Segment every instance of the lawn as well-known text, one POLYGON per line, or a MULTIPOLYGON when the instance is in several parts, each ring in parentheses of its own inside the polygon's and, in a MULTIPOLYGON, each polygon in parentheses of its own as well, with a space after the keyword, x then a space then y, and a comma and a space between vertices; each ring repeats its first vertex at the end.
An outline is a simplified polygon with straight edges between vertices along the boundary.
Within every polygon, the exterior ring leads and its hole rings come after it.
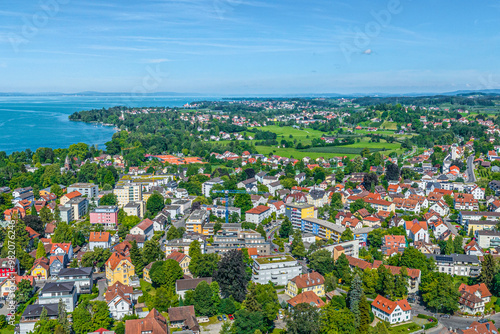
POLYGON ((412 323, 405 324, 403 325, 393 326, 389 328, 389 333, 393 334, 406 333, 412 332, 421 329, 421 327, 416 324, 412 322, 412 323))
POLYGON ((360 155, 358 154, 333 154, 318 152, 304 151, 300 151, 294 148, 281 148, 266 146, 256 146, 257 150, 260 154, 267 155, 272 152, 273 154, 285 157, 292 157, 296 159, 301 159, 307 156, 314 159, 321 157, 325 158, 339 156, 348 156, 349 158, 353 158, 360 155))
POLYGON ((156 292, 155 293, 155 289, 151 286, 153 285, 147 282, 142 279, 140 279, 140 286, 142 291, 145 292, 147 291, 149 295, 150 295, 154 296, 156 292))
POLYGON ((397 123, 395 122, 384 121, 381 126, 382 129, 390 129, 397 130, 397 123))

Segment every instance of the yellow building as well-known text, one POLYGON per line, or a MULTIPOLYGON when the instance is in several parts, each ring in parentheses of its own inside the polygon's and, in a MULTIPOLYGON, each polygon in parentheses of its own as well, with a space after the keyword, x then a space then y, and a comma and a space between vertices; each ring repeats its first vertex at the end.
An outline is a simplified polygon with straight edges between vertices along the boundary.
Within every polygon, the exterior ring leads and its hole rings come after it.
POLYGON ((31 276, 35 277, 37 279, 48 279, 49 275, 49 261, 46 257, 42 257, 40 258, 35 260, 35 261, 32 268, 31 269, 31 276))
POLYGON ((191 275, 190 271, 189 270, 189 266, 191 259, 188 255, 175 251, 166 257, 166 259, 172 259, 178 262, 185 275, 191 275))
POLYGON ((135 275, 135 268, 131 261, 130 257, 127 257, 116 252, 111 255, 111 256, 106 262, 105 266, 106 270, 106 278, 109 286, 113 284, 118 281, 128 286, 130 283, 130 278, 135 275))
MULTIPOLYGON (((207 222, 208 216, 207 212, 203 210, 196 210, 187 218, 186 223, 186 232, 193 232, 201 234, 203 234, 204 230, 204 228, 203 228, 207 222)), ((208 235, 208 230, 207 228, 205 232, 206 234, 204 235, 208 235)))
POLYGON ((314 271, 307 274, 302 274, 297 276, 288 282, 285 293, 292 298, 303 292, 310 291, 314 292, 317 296, 321 297, 325 296, 324 281, 324 277, 320 274, 314 271))
POLYGON ((144 281, 149 282, 147 283, 152 283, 152 281, 149 274, 152 266, 154 262, 151 262, 151 263, 144 267, 143 272, 143 277, 144 281))
POLYGON ((317 212, 315 209, 314 205, 306 203, 295 203, 291 204, 286 204, 285 210, 285 214, 290 220, 294 228, 301 228, 302 219, 311 218, 316 218, 317 212))

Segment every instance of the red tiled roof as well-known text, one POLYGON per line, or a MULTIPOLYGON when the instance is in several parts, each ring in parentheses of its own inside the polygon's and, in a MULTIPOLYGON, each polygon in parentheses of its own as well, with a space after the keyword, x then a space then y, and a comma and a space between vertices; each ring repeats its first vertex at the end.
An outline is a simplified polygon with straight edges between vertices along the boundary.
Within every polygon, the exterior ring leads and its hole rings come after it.
POLYGON ((263 205, 260 205, 247 211, 245 212, 248 214, 259 214, 263 213, 271 208, 268 207, 263 205))
POLYGON ((383 311, 388 314, 392 314, 398 305, 403 311, 407 311, 411 310, 411 308, 406 299, 396 301, 392 301, 380 295, 378 295, 372 303, 371 305, 376 308, 383 311))
POLYGON ((314 306, 319 307, 319 308, 325 305, 325 304, 321 298, 316 295, 313 291, 306 291, 301 293, 289 300, 288 301, 289 304, 293 307, 294 307, 299 304, 303 303, 314 304, 314 306))
POLYGON ((90 242, 109 242, 110 238, 110 233, 108 232, 90 232, 89 241, 90 242))
POLYGON ((320 285, 324 284, 324 277, 320 274, 317 272, 313 271, 313 272, 306 274, 301 274, 295 277, 290 281, 294 282, 297 286, 297 288, 302 289, 312 286, 320 285))

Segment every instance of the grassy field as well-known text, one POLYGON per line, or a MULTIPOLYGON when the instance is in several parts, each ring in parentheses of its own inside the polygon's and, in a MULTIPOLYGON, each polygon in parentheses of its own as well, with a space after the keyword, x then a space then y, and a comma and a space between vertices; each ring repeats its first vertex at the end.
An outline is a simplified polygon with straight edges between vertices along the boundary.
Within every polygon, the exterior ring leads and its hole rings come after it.
POLYGON ((389 129, 396 130, 397 128, 397 123, 394 122, 384 121, 381 126, 382 129, 389 129))
POLYGON ((348 156, 349 158, 353 158, 360 155, 358 154, 333 154, 329 153, 327 154, 320 152, 300 151, 294 148, 281 148, 265 146, 256 146, 258 152, 264 155, 267 155, 271 152, 276 155, 286 157, 292 157, 296 159, 301 159, 307 156, 313 159, 320 158, 318 157, 323 157, 348 156))

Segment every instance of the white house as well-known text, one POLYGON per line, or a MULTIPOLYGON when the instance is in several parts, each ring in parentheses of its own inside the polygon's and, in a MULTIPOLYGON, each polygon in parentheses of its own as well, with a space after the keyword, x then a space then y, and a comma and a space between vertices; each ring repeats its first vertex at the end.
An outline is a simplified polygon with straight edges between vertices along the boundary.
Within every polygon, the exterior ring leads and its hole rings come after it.
POLYGON ((116 320, 120 320, 126 315, 133 315, 133 308, 132 297, 133 289, 132 287, 126 286, 119 281, 118 281, 108 288, 106 292, 105 297, 111 316, 116 320))
POLYGON ((442 200, 435 202, 432 206, 431 204, 430 210, 432 210, 439 214, 439 215, 443 217, 449 214, 449 208, 446 203, 442 200))
POLYGON ((246 212, 246 221, 257 224, 259 224, 265 219, 271 216, 271 210, 268 206, 260 205, 256 207, 247 211, 246 212))
POLYGON ((372 311, 376 317, 380 319, 388 322, 392 324, 409 321, 411 320, 411 307, 406 299, 396 301, 392 301, 380 295, 378 295, 371 305, 372 307, 372 311))
POLYGON ((413 240, 414 241, 423 241, 427 243, 429 242, 429 234, 428 229, 427 222, 414 220, 415 221, 405 221, 405 228, 408 238, 413 240))
POLYGON ((146 240, 150 240, 153 237, 154 233, 154 226, 153 221, 149 219, 145 219, 137 225, 132 228, 129 233, 133 235, 144 235, 146 240))
POLYGON ((476 185, 471 189, 471 193, 474 197, 474 199, 481 200, 483 200, 485 195, 485 189, 480 187, 476 185))
POLYGON ((92 252, 95 248, 100 248, 109 249, 111 246, 111 236, 109 232, 90 232, 89 241, 89 248, 92 252))

